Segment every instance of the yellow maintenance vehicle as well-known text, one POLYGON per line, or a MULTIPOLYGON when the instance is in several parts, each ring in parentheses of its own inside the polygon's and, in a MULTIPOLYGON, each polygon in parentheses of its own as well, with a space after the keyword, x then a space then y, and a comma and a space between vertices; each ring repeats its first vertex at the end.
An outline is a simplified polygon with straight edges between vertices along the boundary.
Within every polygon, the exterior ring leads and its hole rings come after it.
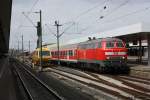
MULTIPOLYGON (((50 65, 51 56, 50 51, 48 48, 44 47, 42 49, 42 66, 46 66, 50 65)), ((40 48, 38 48, 34 51, 33 52, 31 55, 31 57, 33 68, 35 65, 38 66, 40 65, 40 56, 41 52, 40 54, 40 48)))

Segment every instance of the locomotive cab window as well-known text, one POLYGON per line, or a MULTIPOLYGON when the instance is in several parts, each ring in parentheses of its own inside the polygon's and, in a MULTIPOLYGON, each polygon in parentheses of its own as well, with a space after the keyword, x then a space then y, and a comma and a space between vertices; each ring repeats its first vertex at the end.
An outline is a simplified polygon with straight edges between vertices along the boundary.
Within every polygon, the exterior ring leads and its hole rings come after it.
POLYGON ((114 47, 114 42, 110 41, 107 41, 106 43, 106 47, 109 48, 114 47))
POLYGON ((117 41, 119 42, 116 42, 116 47, 124 47, 123 43, 121 41, 117 41))
MULTIPOLYGON (((42 51, 42 55, 45 56, 50 56, 50 52, 48 51, 42 51)), ((39 54, 40 56, 40 53, 39 54)))

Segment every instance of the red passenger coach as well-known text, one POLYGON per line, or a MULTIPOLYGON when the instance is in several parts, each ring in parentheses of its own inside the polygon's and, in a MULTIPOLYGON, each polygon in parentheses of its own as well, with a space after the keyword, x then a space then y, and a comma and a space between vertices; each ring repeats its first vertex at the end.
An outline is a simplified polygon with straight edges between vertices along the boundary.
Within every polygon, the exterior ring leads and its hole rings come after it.
MULTIPOLYGON (((67 63, 65 62, 70 63, 77 63, 77 44, 73 44, 69 45, 61 46, 60 49, 59 56, 61 63, 67 63)), ((51 48, 52 59, 54 63, 55 61, 57 63, 58 58, 58 54, 57 47, 53 47, 55 48, 51 48)))
MULTIPOLYGON (((61 64, 65 64, 70 66, 73 65, 76 67, 84 68, 97 71, 100 72, 128 72, 129 68, 126 66, 127 54, 127 49, 125 48, 125 44, 122 40, 115 38, 103 38, 101 39, 91 40, 84 42, 76 44, 61 46, 60 49, 60 58, 61 64)), ((57 62, 58 53, 57 52, 57 48, 53 49, 51 51, 53 62, 57 62)))

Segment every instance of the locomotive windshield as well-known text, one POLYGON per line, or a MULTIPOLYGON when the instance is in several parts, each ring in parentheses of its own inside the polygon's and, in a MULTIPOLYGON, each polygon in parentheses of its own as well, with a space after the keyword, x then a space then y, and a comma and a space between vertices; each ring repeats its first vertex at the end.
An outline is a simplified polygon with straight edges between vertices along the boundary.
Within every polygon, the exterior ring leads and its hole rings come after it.
MULTIPOLYGON (((48 51, 42 51, 42 56, 50 56, 50 52, 48 51)), ((40 51, 39 54, 40 56, 40 51)))
POLYGON ((119 47, 117 48, 124 47, 124 45, 122 41, 106 41, 106 47, 108 48, 119 47))
POLYGON ((107 41, 106 43, 106 47, 109 48, 114 47, 114 42, 110 41, 107 41))
POLYGON ((123 43, 121 41, 117 41, 119 42, 116 42, 116 47, 124 47, 123 43))

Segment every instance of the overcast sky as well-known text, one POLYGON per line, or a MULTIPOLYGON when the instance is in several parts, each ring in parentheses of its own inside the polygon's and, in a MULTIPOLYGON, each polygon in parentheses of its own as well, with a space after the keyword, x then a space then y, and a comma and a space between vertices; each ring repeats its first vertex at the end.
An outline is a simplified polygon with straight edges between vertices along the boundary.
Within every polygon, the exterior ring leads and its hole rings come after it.
POLYGON ((52 33, 56 33, 56 28, 54 25, 54 21, 59 19, 59 23, 63 25, 60 28, 60 33, 61 33, 68 27, 72 25, 72 27, 67 30, 61 38, 61 43, 66 43, 73 39, 79 39, 77 38, 86 36, 90 34, 97 33, 121 27, 140 22, 150 22, 149 17, 150 19, 150 0, 13 0, 11 28, 10 44, 10 48, 18 48, 18 40, 20 45, 19 47, 21 48, 21 36, 23 33, 24 37, 24 41, 26 51, 28 48, 28 42, 30 39, 31 43, 31 48, 33 51, 36 47, 36 42, 37 38, 36 33, 36 29, 31 23, 22 13, 23 11, 30 18, 35 25, 36 25, 36 23, 39 19, 39 14, 31 13, 30 14, 27 12, 33 12, 37 11, 42 10, 42 14, 43 36, 43 43, 54 43, 56 42, 56 38, 52 33), (51 31, 47 28, 48 26, 51 30, 51 31), (34 2, 38 1, 36 4, 34 2), (73 26, 72 22, 74 22, 73 26), (103 8, 106 7, 106 9, 103 8))

